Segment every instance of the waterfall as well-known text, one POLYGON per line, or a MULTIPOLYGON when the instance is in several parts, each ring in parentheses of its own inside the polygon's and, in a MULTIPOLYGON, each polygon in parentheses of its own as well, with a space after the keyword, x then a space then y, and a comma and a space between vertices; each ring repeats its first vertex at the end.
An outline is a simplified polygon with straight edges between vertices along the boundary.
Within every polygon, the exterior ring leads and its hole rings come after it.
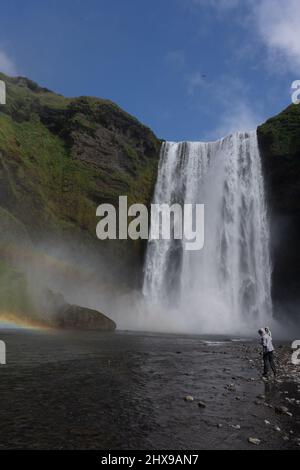
POLYGON ((158 174, 153 203, 158 204, 188 203, 205 205, 205 239, 204 248, 200 251, 185 251, 183 240, 149 240, 147 250, 144 271, 143 293, 148 303, 158 305, 172 315, 175 322, 178 315, 190 329, 202 332, 224 332, 241 331, 248 325, 263 325, 272 315, 271 288, 271 271, 269 249, 269 230, 264 191, 264 185, 256 132, 250 133, 236 133, 216 142, 186 142, 182 143, 166 142, 162 145, 158 174))

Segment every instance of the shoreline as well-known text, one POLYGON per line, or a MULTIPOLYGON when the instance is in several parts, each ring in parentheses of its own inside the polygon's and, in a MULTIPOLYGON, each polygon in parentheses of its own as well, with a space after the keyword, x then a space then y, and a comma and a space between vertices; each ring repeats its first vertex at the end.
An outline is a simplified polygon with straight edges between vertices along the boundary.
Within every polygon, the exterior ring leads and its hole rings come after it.
POLYGON ((1 366, 0 391, 3 400, 0 409, 0 432, 3 437, 0 449, 105 449, 117 450, 134 449, 157 450, 171 448, 180 450, 229 449, 300 449, 300 384, 289 363, 290 346, 275 343, 280 364, 278 381, 263 381, 261 377, 261 347, 254 341, 219 341, 212 337, 208 338, 131 333, 108 334, 92 332, 62 332, 58 335, 26 330, 2 331, 1 335, 6 342, 8 353, 6 366, 1 366), (185 399, 192 395, 192 400, 185 399))

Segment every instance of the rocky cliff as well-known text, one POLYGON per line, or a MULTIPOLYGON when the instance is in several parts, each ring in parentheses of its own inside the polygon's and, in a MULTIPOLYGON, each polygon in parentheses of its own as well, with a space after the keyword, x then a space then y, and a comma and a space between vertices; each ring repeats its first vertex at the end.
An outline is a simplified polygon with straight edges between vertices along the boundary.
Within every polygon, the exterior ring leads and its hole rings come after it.
POLYGON ((284 312, 299 316, 298 309, 300 298, 300 251, 299 247, 300 233, 300 105, 292 105, 274 117, 258 128, 258 138, 262 159, 266 184, 267 195, 271 224, 271 245, 273 269, 272 295, 277 313, 283 316, 284 312))
POLYGON ((129 204, 136 202, 149 204, 156 178, 160 142, 151 130, 110 101, 91 97, 66 98, 38 85, 27 78, 20 77, 12 78, 0 73, 0 79, 6 83, 7 103, 0 106, 0 253, 1 257, 0 274, 1 309, 10 313, 14 311, 32 315, 41 309, 40 296, 49 286, 58 292, 66 292, 73 303, 73 297, 81 306, 92 297, 94 302, 101 307, 101 300, 109 290, 111 297, 114 289, 128 289, 139 282, 145 245, 139 241, 124 240, 112 242, 96 239, 96 206, 105 202, 117 205, 119 195, 127 195, 129 204), (77 295, 80 289, 87 295, 77 295))
POLYGON ((116 267, 112 275, 118 277, 122 271, 118 265, 120 260, 122 265, 127 262, 126 279, 137 276, 135 268, 140 265, 143 254, 142 243, 129 241, 109 243, 101 242, 95 238, 96 218, 96 207, 103 202, 117 204, 119 195, 127 195, 129 204, 136 202, 149 204, 155 182, 160 143, 150 129, 109 101, 91 97, 66 98, 39 86, 30 80, 21 77, 13 78, 0 74, 0 79, 5 81, 7 89, 7 104, 0 106, 0 210, 13 220, 21 233, 22 227, 34 244, 64 244, 70 252, 82 253, 82 258, 97 261, 97 255, 116 267))
MULTIPOLYGON (((119 195, 128 195, 129 204, 136 202, 150 203, 156 178, 161 141, 150 130, 110 101, 91 97, 67 98, 40 87, 35 83, 23 77, 12 78, 0 74, 7 87, 7 104, 0 106, 0 246, 1 253, 0 280, 5 293, 1 299, 7 306, 15 301, 9 298, 7 280, 13 278, 14 285, 21 284, 21 301, 31 308, 25 281, 15 270, 15 260, 22 261, 23 268, 32 263, 38 266, 37 273, 50 271, 60 287, 68 279, 71 286, 83 283, 111 291, 112 285, 136 286, 140 281, 145 244, 136 241, 99 242, 95 235, 96 221, 95 208, 104 201, 117 204, 119 195)), ((271 221, 271 241, 273 268, 273 297, 277 311, 294 311, 300 299, 300 252, 298 245, 300 230, 300 106, 293 105, 258 128, 258 138, 263 163, 271 221)))

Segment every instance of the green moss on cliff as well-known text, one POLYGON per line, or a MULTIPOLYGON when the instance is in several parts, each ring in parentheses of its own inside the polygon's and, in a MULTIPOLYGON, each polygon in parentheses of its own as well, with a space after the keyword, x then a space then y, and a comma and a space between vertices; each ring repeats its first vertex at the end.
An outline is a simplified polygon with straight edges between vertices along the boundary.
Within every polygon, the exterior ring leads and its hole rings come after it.
POLYGON ((300 209, 300 137, 300 105, 291 105, 278 115, 270 119, 264 124, 258 128, 258 140, 262 156, 263 164, 265 171, 270 205, 273 209, 278 210, 293 212, 300 209))
POLYGON ((292 105, 276 116, 270 119, 264 124, 258 128, 258 133, 261 140, 268 143, 268 152, 270 156, 274 156, 278 155, 285 156, 290 156, 297 155, 300 151, 300 141, 299 137, 300 127, 300 106, 292 105))
MULTIPOLYGON (((32 239, 38 242, 44 238, 60 240, 64 235, 69 240, 79 240, 82 245, 90 246, 93 252, 101 246, 95 235, 96 223, 96 207, 105 201, 117 205, 119 195, 127 195, 130 204, 137 202, 150 204, 156 177, 160 146, 160 142, 150 130, 110 101, 91 97, 67 98, 52 92, 23 77, 13 78, 0 74, 0 78, 6 82, 7 94, 7 104, 0 107, 0 188, 1 206, 20 222, 28 231, 32 239)), ((125 260, 132 251, 135 265, 142 251, 140 245, 130 241, 114 244, 112 251, 118 260, 125 260)), ((103 244, 105 253, 109 251, 107 244, 103 244)))
MULTIPOLYGON (((0 73, 0 78, 5 80, 7 85, 7 105, 0 107, 0 146, 2 169, 10 193, 23 210, 25 202, 32 198, 32 207, 35 221, 34 226, 49 225, 65 226, 72 222, 94 235, 95 225, 95 209, 98 204, 105 201, 116 203, 119 195, 127 194, 131 202, 149 202, 153 190, 160 144, 152 133, 135 119, 109 101, 90 97, 71 99, 57 95, 24 78, 9 78, 0 73)), ((26 223, 30 223, 25 213, 23 217, 21 208, 14 213, 26 223)))

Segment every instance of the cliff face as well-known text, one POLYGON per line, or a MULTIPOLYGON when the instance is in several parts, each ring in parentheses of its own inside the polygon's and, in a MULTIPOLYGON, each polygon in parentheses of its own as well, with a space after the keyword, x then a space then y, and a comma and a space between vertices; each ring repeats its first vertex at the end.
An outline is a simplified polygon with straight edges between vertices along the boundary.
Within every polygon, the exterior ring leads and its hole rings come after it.
POLYGON ((264 124, 258 128, 258 139, 261 152, 267 191, 268 205, 270 211, 271 227, 271 246, 273 267, 272 294, 276 309, 282 316, 283 312, 296 314, 300 300, 300 251, 299 247, 300 231, 300 105, 291 105, 280 114, 270 119, 264 124))
MULTIPOLYGON (((161 143, 150 130, 110 101, 91 97, 65 98, 39 86, 26 78, 11 78, 0 73, 0 78, 7 83, 7 104, 0 107, 0 245, 2 264, 1 276, 3 289, 7 292, 7 280, 12 276, 22 285, 23 299, 20 303, 30 305, 24 280, 16 275, 11 264, 17 256, 25 266, 34 262, 38 273, 43 269, 58 279, 61 286, 68 277, 71 286, 79 278, 89 285, 94 282, 97 290, 99 285, 90 268, 100 266, 102 289, 111 290, 106 274, 114 284, 137 285, 141 278, 141 268, 145 244, 129 240, 109 242, 100 242, 96 237, 96 207, 105 201, 117 205, 119 195, 128 195, 129 205, 135 202, 150 203, 156 178, 160 147, 161 143), (60 251, 78 263, 71 265, 60 259, 60 252, 54 260, 36 251, 47 247, 46 253, 55 252, 57 245, 64 247, 60 251)), ((258 138, 263 163, 271 221, 271 243, 273 266, 273 298, 278 312, 292 310, 300 300, 300 251, 298 247, 300 228, 300 106, 293 105, 258 128, 258 138)), ((8 307, 14 301, 13 291, 10 298, 4 299, 8 307)))
POLYGON ((105 201, 117 205, 119 195, 127 195, 129 204, 140 202, 149 204, 155 183, 160 146, 160 142, 150 130, 110 101, 91 97, 66 98, 50 91, 25 78, 10 78, 0 73, 0 79, 5 80, 7 91, 7 104, 0 106, 0 210, 5 211, 6 217, 11 216, 28 234, 34 244, 46 243, 55 245, 56 239, 77 254, 82 250, 82 258, 106 259, 107 264, 116 266, 113 275, 117 276, 121 273, 118 261, 123 267, 127 262, 126 280, 137 275, 134 269, 142 263, 143 247, 140 242, 122 241, 111 244, 96 239, 96 207, 105 201))

